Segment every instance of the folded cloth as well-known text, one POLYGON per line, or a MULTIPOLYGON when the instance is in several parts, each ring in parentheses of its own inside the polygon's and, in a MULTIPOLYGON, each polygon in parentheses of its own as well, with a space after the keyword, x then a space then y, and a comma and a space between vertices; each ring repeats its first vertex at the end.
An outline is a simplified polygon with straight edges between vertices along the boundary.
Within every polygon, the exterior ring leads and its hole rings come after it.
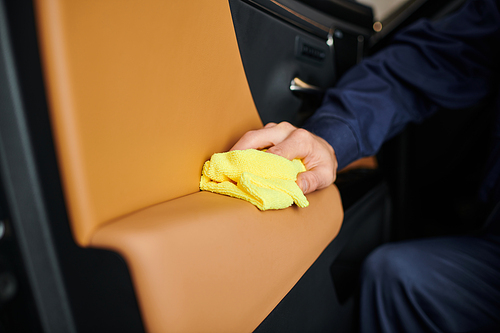
POLYGON ((246 149, 214 154, 209 161, 205 161, 200 182, 200 189, 230 196, 248 201, 256 206, 261 210, 276 209, 281 209, 291 206, 294 202, 300 207, 307 207, 309 203, 301 190, 296 183, 298 173, 305 171, 305 167, 300 159, 289 160, 277 155, 253 149, 246 149))

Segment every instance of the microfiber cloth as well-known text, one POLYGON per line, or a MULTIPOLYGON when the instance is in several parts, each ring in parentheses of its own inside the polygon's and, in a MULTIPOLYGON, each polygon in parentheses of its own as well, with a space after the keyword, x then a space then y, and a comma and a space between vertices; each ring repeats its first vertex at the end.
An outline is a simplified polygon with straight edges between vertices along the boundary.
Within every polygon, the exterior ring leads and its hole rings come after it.
POLYGON ((246 149, 214 154, 204 165, 200 182, 200 189, 230 196, 248 201, 261 210, 282 209, 291 206, 294 202, 300 207, 307 207, 309 203, 301 190, 296 183, 298 173, 306 171, 305 167, 301 160, 295 159, 291 161, 281 156, 253 149, 246 149))

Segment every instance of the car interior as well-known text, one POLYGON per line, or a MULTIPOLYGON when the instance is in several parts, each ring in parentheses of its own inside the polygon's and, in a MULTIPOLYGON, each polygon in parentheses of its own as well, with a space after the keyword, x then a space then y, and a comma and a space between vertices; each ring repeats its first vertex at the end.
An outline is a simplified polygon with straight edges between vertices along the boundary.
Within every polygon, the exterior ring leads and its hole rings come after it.
POLYGON ((458 9, 466 0, 403 0, 379 8, 380 1, 327 0, 103 1, 65 0, 1 0, 0 13, 0 332, 356 332, 358 277, 362 262, 375 247, 390 241, 466 232, 480 228, 484 209, 474 196, 487 156, 492 115, 489 101, 461 112, 443 110, 423 124, 410 124, 402 133, 385 144, 379 154, 357 161, 340 171, 333 186, 307 195, 310 207, 261 212, 245 201, 198 190, 202 165, 213 153, 226 151, 247 131, 257 129, 268 123, 287 121, 299 127, 320 105, 325 91, 355 64, 388 45, 396 32, 421 18, 438 19, 458 9))

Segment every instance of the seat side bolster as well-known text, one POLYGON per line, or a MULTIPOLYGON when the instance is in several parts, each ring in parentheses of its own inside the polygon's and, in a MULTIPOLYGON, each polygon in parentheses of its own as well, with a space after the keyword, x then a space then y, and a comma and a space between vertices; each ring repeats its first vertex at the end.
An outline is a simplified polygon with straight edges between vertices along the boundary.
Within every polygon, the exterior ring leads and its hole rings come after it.
POLYGON ((110 249, 122 254, 129 266, 146 327, 151 332, 189 331, 238 332, 254 330, 288 292, 338 233, 342 224, 343 214, 339 193, 335 185, 324 190, 307 195, 311 205, 306 208, 292 207, 284 210, 262 212, 247 202, 207 192, 200 192, 151 207, 104 225, 92 236, 91 247, 110 249))

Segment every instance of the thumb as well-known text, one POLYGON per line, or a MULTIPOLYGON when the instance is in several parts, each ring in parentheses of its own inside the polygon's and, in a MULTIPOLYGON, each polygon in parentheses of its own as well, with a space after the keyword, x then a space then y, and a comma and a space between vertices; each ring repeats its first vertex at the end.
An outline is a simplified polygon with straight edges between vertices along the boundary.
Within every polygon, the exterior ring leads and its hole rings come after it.
POLYGON ((297 181, 296 182, 297 184, 304 194, 307 194, 313 192, 317 189, 318 189, 319 183, 318 178, 314 170, 310 170, 312 171, 307 171, 299 173, 297 177, 297 181))

